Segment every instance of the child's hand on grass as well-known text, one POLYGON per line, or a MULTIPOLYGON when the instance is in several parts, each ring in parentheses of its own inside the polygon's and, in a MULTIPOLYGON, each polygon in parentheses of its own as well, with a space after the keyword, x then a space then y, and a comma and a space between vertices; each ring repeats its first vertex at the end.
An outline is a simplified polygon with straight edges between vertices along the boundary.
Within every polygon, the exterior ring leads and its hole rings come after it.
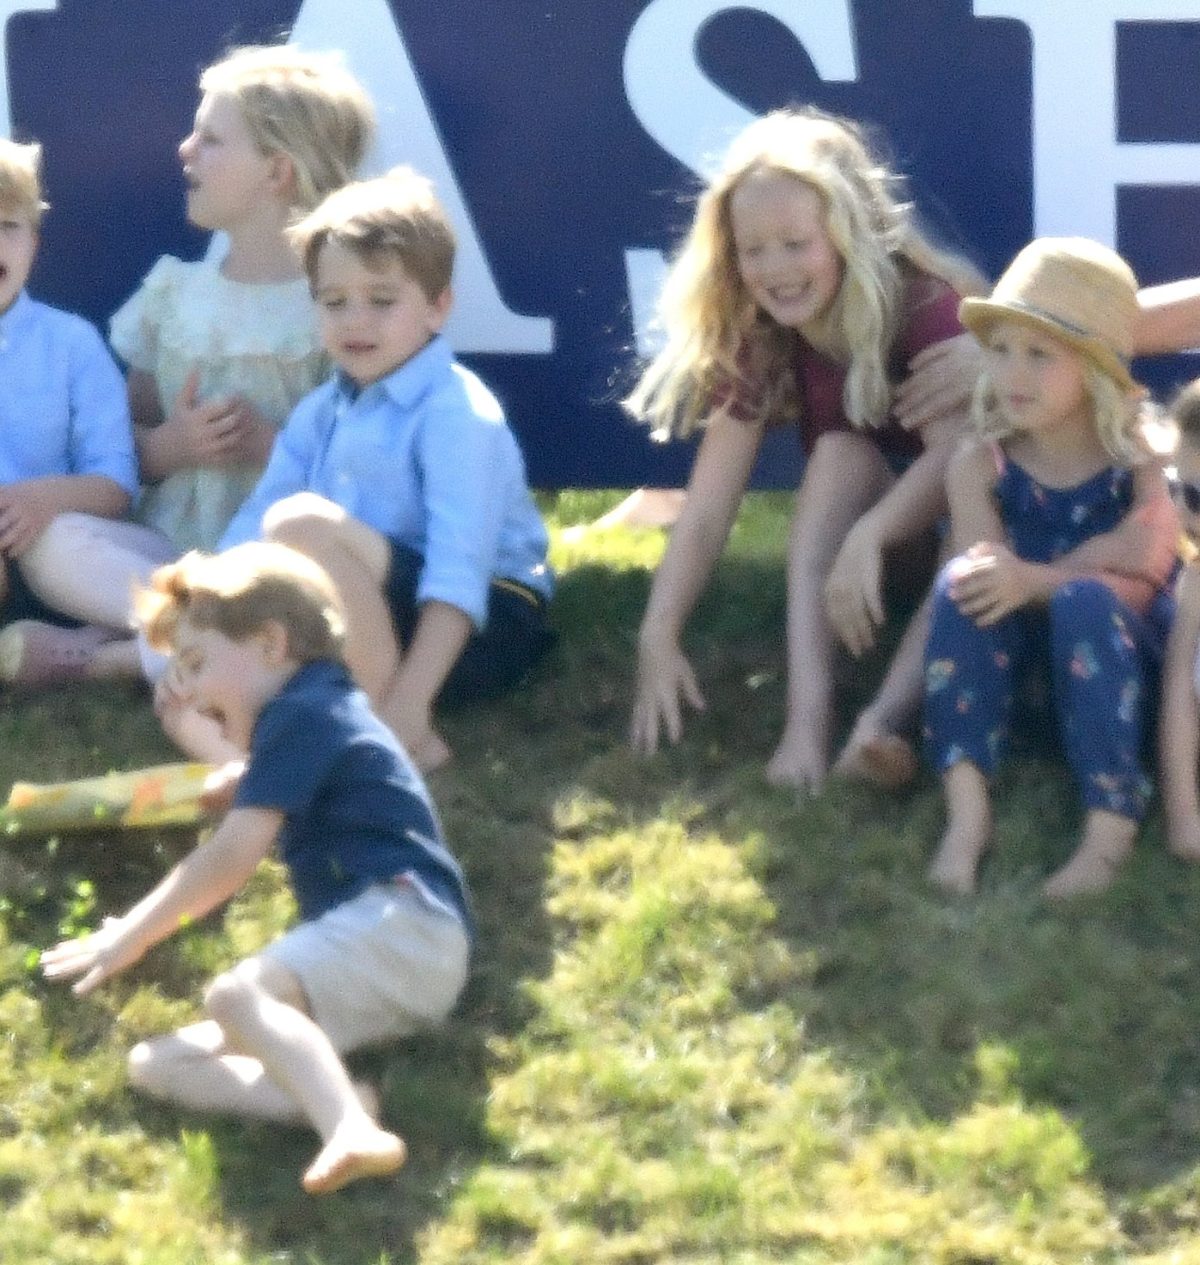
POLYGON ((45 978, 52 981, 68 980, 79 977, 72 990, 77 996, 85 995, 109 978, 121 972, 139 959, 143 952, 127 934, 124 919, 106 918, 99 929, 79 938, 62 942, 42 953, 40 961, 45 978))
POLYGON ((644 638, 639 645, 637 686, 630 731, 630 743, 636 753, 651 756, 657 751, 660 737, 664 735, 673 744, 679 742, 683 727, 683 702, 689 703, 696 711, 704 711, 706 704, 690 664, 675 642, 666 643, 644 638))

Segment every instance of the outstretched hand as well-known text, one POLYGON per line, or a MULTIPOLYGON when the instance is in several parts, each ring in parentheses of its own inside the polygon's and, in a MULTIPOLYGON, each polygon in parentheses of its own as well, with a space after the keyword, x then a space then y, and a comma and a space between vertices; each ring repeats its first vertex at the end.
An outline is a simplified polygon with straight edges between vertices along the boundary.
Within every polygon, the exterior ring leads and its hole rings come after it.
POLYGON ((76 939, 64 941, 42 953, 40 960, 43 973, 48 980, 57 981, 78 978, 72 990, 77 995, 85 995, 111 977, 126 969, 141 957, 142 952, 125 933, 124 920, 116 918, 106 918, 97 930, 76 939))
POLYGON ((639 646, 637 685, 630 730, 630 743, 636 753, 650 756, 656 752, 663 732, 672 745, 682 737, 684 701, 699 712, 707 707, 690 664, 675 642, 669 644, 649 643, 639 646))

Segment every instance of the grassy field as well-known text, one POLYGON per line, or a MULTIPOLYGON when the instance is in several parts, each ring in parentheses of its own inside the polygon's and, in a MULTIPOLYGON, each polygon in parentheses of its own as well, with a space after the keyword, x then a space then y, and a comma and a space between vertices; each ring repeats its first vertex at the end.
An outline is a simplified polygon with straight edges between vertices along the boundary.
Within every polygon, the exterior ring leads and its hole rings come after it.
MULTIPOLYGON (((106 1265, 397 1265, 401 1262, 815 1263, 985 1265, 1083 1262, 1200 1263, 1200 872, 1168 859, 1154 819, 1133 862, 1108 895, 1059 910, 1039 901, 1038 882, 1070 849, 1078 813, 1053 756, 1032 750, 1013 760, 1000 784, 1000 839, 975 900, 945 901, 922 881, 941 811, 932 781, 897 800, 842 786, 805 803, 766 787, 760 774, 781 722, 784 500, 752 497, 689 635, 710 705, 676 751, 641 763, 624 749, 635 631, 662 536, 620 534, 557 547, 560 647, 522 698, 446 722, 459 761, 431 783, 474 890, 483 934, 471 985, 447 1028, 354 1063, 382 1086, 386 1119, 409 1139, 412 1160, 395 1181, 363 1184, 322 1201, 304 1197, 296 1180, 315 1143, 307 1132, 193 1116, 137 1099, 123 1087, 123 1054, 134 1041, 193 1017, 202 981, 277 933, 292 913, 277 871, 265 870, 231 907, 157 949, 132 973, 83 1002, 43 983, 34 969, 37 950, 140 895, 192 841, 182 832, 11 840, 0 866, 0 1262, 106 1265)), ((140 692, 100 688, 8 704, 0 718, 0 783, 133 767, 169 757, 140 692)), ((576 494, 549 507, 556 529, 597 512, 599 498, 576 494)), ((874 661, 849 683, 846 719, 879 674, 874 661)))

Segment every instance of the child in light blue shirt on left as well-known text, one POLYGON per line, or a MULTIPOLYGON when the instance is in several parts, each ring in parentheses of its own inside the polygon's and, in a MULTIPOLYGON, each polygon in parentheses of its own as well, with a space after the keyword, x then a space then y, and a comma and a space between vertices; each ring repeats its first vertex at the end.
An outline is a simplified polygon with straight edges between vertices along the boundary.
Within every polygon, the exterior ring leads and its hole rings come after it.
MULTIPOLYGON (((225 532, 222 549, 256 537, 272 539, 310 555, 330 573, 348 610, 346 659, 354 676, 419 767, 427 771, 449 759, 450 751, 433 724, 435 702, 489 697, 515 687, 552 641, 546 616, 554 581, 546 560, 548 539, 526 481, 523 458, 498 401, 480 380, 457 362, 440 331, 452 304, 450 283, 455 247, 453 233, 428 181, 406 168, 344 187, 290 230, 316 299, 322 342, 338 369, 332 379, 300 402, 276 442, 261 481, 225 532)), ((220 747, 193 747, 191 755, 215 761, 228 757, 220 747)), ((169 706, 160 687, 160 712, 169 706)))
MULTIPOLYGON (((0 620, 10 626, 0 635, 0 677, 10 675, 3 670, 6 648, 23 654, 22 637, 12 621, 74 615, 54 602, 54 571, 40 555, 39 546, 50 523, 63 512, 78 511, 110 519, 124 516, 137 489, 137 468, 124 380, 98 333, 83 319, 31 299, 24 288, 36 256, 43 203, 40 181, 40 146, 0 139, 0 620)), ((36 684, 37 668, 26 664, 25 682, 36 684)), ((80 557, 77 565, 87 567, 88 558, 80 557)))

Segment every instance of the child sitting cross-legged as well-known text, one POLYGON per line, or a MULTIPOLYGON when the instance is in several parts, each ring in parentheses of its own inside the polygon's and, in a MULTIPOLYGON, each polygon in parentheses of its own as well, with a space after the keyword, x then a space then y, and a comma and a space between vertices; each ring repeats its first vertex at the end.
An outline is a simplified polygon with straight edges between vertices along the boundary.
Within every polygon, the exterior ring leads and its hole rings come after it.
POLYGON ((42 954, 43 970, 52 979, 78 978, 74 991, 84 994, 139 960, 152 946, 237 893, 277 842, 302 916, 298 927, 213 981, 204 997, 209 1019, 136 1046, 130 1057, 131 1080, 140 1090, 196 1108, 314 1125, 324 1145, 302 1178, 306 1191, 324 1194, 360 1177, 390 1173, 405 1161, 405 1143, 375 1121, 375 1091, 351 1082, 340 1053, 403 1034, 446 1017, 465 983, 472 931, 462 872, 442 842, 440 824, 420 777, 349 676, 341 659, 344 615, 329 579, 312 561, 278 544, 250 543, 215 557, 194 553, 155 572, 138 608, 150 645, 173 652, 173 680, 192 706, 218 721, 229 743, 249 751, 248 763, 223 769, 213 795, 232 792, 232 807, 216 829, 138 904, 82 938, 62 943, 42 954))
POLYGON ((404 167, 380 178, 345 186, 290 230, 316 300, 322 342, 337 367, 334 377, 300 403, 275 443, 267 469, 221 539, 222 548, 262 535, 314 557, 331 576, 347 610, 346 660, 354 676, 421 769, 433 768, 451 755, 431 720, 436 700, 491 697, 516 685, 550 643, 546 610, 554 582, 546 563, 547 535, 526 483, 522 455, 497 400, 479 379, 456 362, 441 330, 450 310, 455 237, 428 181, 404 167))

